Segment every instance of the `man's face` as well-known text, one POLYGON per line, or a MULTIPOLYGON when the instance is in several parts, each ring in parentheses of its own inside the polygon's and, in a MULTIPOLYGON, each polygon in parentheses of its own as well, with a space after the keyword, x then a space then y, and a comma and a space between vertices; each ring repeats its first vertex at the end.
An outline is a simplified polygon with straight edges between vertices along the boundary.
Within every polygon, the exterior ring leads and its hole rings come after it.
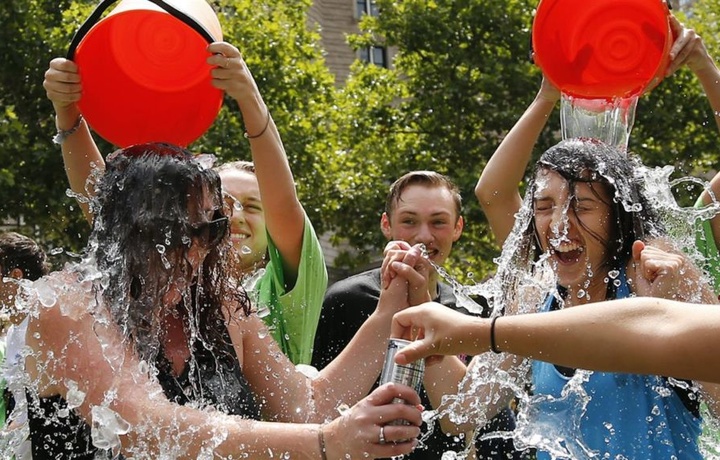
POLYGON ((422 185, 411 185, 403 190, 390 216, 384 213, 381 219, 381 229, 388 240, 402 240, 412 245, 420 243, 425 244, 430 259, 438 265, 442 265, 449 255, 454 242, 458 240, 462 232, 463 224, 463 219, 457 215, 456 206, 451 192, 446 187, 429 187, 422 185))

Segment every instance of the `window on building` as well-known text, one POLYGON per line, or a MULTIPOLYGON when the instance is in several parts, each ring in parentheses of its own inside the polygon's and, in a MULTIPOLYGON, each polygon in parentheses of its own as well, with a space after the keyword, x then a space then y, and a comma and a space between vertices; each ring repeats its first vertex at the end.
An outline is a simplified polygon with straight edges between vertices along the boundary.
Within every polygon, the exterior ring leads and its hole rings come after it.
POLYGON ((363 48, 359 50, 359 59, 364 62, 376 65, 381 67, 388 68, 387 55, 386 48, 382 47, 370 46, 372 47, 363 48))
POLYGON ((360 19, 364 13, 371 16, 378 16, 379 11, 377 6, 375 0, 356 0, 356 18, 360 19))

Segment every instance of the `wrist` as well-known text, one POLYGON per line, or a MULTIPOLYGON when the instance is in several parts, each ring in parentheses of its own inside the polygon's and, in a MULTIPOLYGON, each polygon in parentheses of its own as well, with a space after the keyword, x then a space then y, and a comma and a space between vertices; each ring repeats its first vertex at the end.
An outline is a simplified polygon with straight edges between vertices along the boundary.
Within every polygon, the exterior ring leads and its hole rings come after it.
POLYGON ((71 104, 64 106, 54 106, 55 114, 55 123, 57 131, 66 131, 71 129, 76 123, 78 118, 81 113, 76 104, 71 104))
POLYGON ((500 316, 494 316, 490 319, 489 334, 489 350, 496 354, 502 353, 498 347, 497 334, 497 323, 500 316))
POLYGON ((535 96, 535 101, 538 103, 548 104, 553 109, 555 105, 560 99, 560 93, 549 93, 542 90, 535 96))
POLYGON ((318 425, 317 437, 318 435, 318 442, 320 457, 319 455, 320 460, 328 460, 327 451, 325 440, 325 436, 324 432, 325 424, 318 425))
POLYGON ((64 129, 59 126, 65 126, 65 123, 60 124, 56 115, 56 126, 58 126, 57 132, 55 136, 53 137, 53 141, 55 144, 62 145, 68 137, 75 133, 79 129, 83 122, 82 114, 78 113, 77 117, 74 122, 72 126, 68 129, 64 129))

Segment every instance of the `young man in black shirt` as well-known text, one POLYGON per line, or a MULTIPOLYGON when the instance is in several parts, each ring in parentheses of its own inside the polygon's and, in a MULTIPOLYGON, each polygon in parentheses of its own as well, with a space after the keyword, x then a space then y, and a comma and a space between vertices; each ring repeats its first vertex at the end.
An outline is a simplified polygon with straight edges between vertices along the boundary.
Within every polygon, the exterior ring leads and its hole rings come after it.
MULTIPOLYGON (((388 241, 404 241, 412 245, 420 243, 425 245, 430 260, 441 267, 448 257, 453 245, 461 236, 464 224, 461 209, 462 202, 457 186, 444 175, 431 171, 414 171, 401 176, 391 187, 381 219, 381 230, 388 241)), ((339 354, 376 307, 382 287, 379 268, 357 274, 332 285, 326 293, 315 340, 312 364, 320 370, 339 354)), ((411 460, 437 460, 448 450, 459 452, 466 447, 468 440, 456 436, 445 435, 436 424, 434 431, 424 441, 425 448, 419 448, 405 457, 411 460)), ((522 458, 513 448, 512 441, 498 438, 475 442, 479 459, 503 459, 522 458)), ((447 307, 468 314, 467 310, 458 306, 452 288, 440 281, 438 273, 433 270, 429 278, 429 293, 431 298, 447 307)), ((514 430, 514 416, 508 408, 494 418, 482 429, 482 433, 514 430)), ((428 395, 424 388, 419 392, 425 409, 433 408, 428 395)))

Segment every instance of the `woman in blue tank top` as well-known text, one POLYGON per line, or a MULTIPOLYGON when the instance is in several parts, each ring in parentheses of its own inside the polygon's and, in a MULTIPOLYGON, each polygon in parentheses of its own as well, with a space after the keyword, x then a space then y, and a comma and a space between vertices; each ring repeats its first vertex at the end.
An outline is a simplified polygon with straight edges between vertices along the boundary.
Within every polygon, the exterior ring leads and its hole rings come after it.
MULTIPOLYGON (((630 296, 634 294, 698 302, 711 302, 712 294, 708 286, 700 283, 700 272, 666 237, 662 218, 648 198, 638 171, 642 165, 635 157, 594 140, 572 139, 561 142, 544 153, 537 164, 525 198, 528 209, 526 224, 515 254, 518 260, 537 261, 544 254, 556 277, 557 289, 548 295, 540 310, 547 311, 630 296)), ((578 440, 555 440, 573 456, 599 454, 599 458, 700 459, 698 439, 701 430, 698 403, 701 391, 690 383, 674 385, 665 377, 596 372, 591 373, 581 385, 588 398, 585 405, 566 406, 562 403, 565 389, 575 374, 574 370, 535 360, 532 364, 532 390, 536 397, 550 397, 555 403, 541 406, 534 421, 551 438, 560 419, 555 411, 569 410, 577 426, 578 440)), ((552 454, 540 450, 537 459, 550 459, 552 454)))

